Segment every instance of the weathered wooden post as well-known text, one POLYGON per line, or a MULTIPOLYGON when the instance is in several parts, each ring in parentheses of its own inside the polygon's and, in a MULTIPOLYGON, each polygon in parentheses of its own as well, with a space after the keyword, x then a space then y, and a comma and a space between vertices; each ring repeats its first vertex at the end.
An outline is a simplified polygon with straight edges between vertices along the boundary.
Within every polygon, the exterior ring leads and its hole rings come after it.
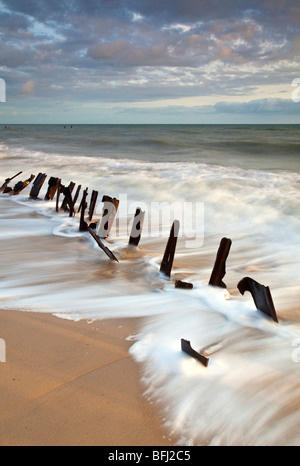
POLYGON ((65 186, 60 183, 62 182, 60 182, 57 190, 56 205, 56 211, 58 214, 59 210, 59 206, 60 194, 64 192, 65 186))
POLYGON ((242 295, 247 291, 251 293, 257 309, 273 319, 278 324, 278 319, 272 297, 269 286, 268 288, 249 277, 245 277, 239 282, 238 287, 239 290, 242 295))
POLYGON ((129 245, 136 246, 138 246, 141 239, 141 234, 143 226, 145 216, 145 212, 140 209, 142 208, 137 208, 136 211, 134 219, 130 237, 129 241, 129 245))
POLYGON ((45 198, 46 201, 53 200, 58 189, 60 185, 61 181, 61 179, 53 177, 50 177, 48 184, 48 188, 45 198))
POLYGON ((99 237, 94 231, 93 229, 88 226, 87 225, 87 229, 93 238, 94 238, 98 245, 105 253, 110 259, 114 261, 119 262, 117 258, 115 256, 110 250, 110 249, 105 246, 104 245, 99 237))
POLYGON ((75 206, 79 196, 82 186, 80 184, 77 188, 73 201, 74 211, 74 215, 75 213, 75 206))
POLYGON ((212 273, 209 281, 209 285, 215 286, 223 288, 227 288, 225 283, 222 281, 226 273, 226 263, 231 247, 232 243, 231 239, 223 238, 221 241, 212 273))
POLYGON ((33 183, 33 185, 30 192, 30 198, 35 200, 37 199, 41 189, 47 177, 47 175, 42 173, 39 173, 37 177, 35 179, 33 183))
POLYGON ((12 190, 13 189, 8 187, 8 186, 10 182, 22 174, 23 173, 22 171, 10 178, 7 178, 4 183, 0 189, 0 192, 7 193, 11 192, 12 190))
POLYGON ((106 239, 109 235, 119 206, 119 202, 120 201, 115 198, 111 198, 110 196, 103 196, 102 202, 104 203, 103 210, 103 214, 99 228, 98 234, 101 239, 106 239))
POLYGON ((170 278, 174 260, 177 243, 179 232, 180 226, 180 222, 176 219, 173 224, 170 232, 170 236, 168 241, 163 259, 161 265, 160 272, 170 278))
POLYGON ((193 289, 193 284, 181 281, 182 280, 179 280, 175 282, 175 288, 180 289, 193 289))
POLYGON ((72 194, 70 187, 66 187, 63 192, 63 193, 65 196, 64 202, 66 206, 65 211, 69 209, 69 217, 73 217, 73 216, 75 213, 74 209, 74 205, 73 201, 72 194))
POLYGON ((89 209, 89 217, 88 217, 90 221, 92 221, 96 205, 96 204, 98 197, 98 191, 93 190, 92 192, 89 209))
POLYGON ((65 211, 68 209, 69 202, 70 200, 69 195, 72 195, 73 191, 75 187, 75 183, 71 182, 68 187, 64 189, 63 193, 64 195, 65 196, 61 206, 61 209, 65 211))
POLYGON ((83 193, 82 201, 81 202, 78 212, 80 212, 81 213, 80 218, 80 223, 79 230, 82 232, 88 231, 88 226, 86 221, 85 220, 85 213, 87 206, 87 204, 88 188, 86 188, 83 193))
POLYGON ((21 192, 35 179, 35 175, 31 175, 30 178, 29 178, 23 182, 21 181, 16 184, 14 188, 12 193, 13 195, 17 195, 21 192))
POLYGON ((184 352, 193 358, 199 361, 203 366, 208 367, 209 362, 209 358, 207 358, 201 354, 195 351, 191 346, 191 342, 183 339, 181 341, 181 347, 183 352, 184 352))

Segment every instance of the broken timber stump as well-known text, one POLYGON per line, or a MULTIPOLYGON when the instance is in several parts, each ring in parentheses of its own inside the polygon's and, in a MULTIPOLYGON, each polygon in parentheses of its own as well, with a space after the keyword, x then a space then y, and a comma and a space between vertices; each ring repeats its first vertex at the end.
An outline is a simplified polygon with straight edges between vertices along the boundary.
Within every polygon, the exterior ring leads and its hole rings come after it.
POLYGON ((180 224, 178 220, 175 220, 173 224, 170 232, 170 236, 168 241, 163 259, 161 265, 160 272, 170 278, 174 260, 177 243, 179 232, 180 224))
POLYGON ((72 192, 70 188, 70 186, 69 186, 64 189, 63 193, 65 197, 63 203, 65 206, 65 212, 69 207, 70 215, 68 216, 72 217, 75 213, 74 209, 74 205, 72 196, 72 192))
POLYGON ((71 182, 68 187, 68 190, 66 187, 65 189, 63 192, 63 193, 65 196, 65 197, 62 203, 61 208, 62 210, 67 211, 68 209, 68 204, 70 207, 69 201, 70 203, 70 194, 71 196, 75 187, 75 183, 71 182))
POLYGON ((191 342, 183 339, 181 341, 181 347, 183 352, 184 352, 193 358, 199 361, 203 366, 208 367, 209 362, 209 358, 207 358, 194 350, 191 346, 191 342))
POLYGON ((240 281, 238 285, 238 289, 243 296, 246 291, 250 292, 254 300, 257 309, 264 313, 266 315, 270 317, 278 324, 278 319, 269 286, 268 288, 249 277, 246 277, 240 281))
POLYGON ((47 177, 47 175, 42 173, 39 173, 35 180, 34 180, 32 188, 30 192, 30 198, 35 200, 37 199, 41 189, 47 177))
POLYGON ((86 221, 85 220, 85 213, 87 206, 87 201, 86 201, 88 194, 88 188, 86 188, 83 193, 82 201, 81 202, 78 212, 81 212, 80 221, 79 231, 83 232, 88 231, 88 225, 86 221))
POLYGON ((119 206, 119 200, 110 197, 105 195, 102 200, 104 204, 103 210, 103 214, 99 228, 99 232, 98 233, 100 238, 102 239, 106 239, 109 235, 119 206))
POLYGON ((136 211, 134 219, 130 237, 129 241, 129 245, 136 246, 138 246, 141 239, 141 234, 143 226, 145 216, 145 212, 143 211, 139 208, 137 208, 136 211))
POLYGON ((232 243, 231 239, 223 238, 221 241, 212 273, 210 278, 209 285, 215 286, 223 288, 227 288, 225 283, 222 281, 226 273, 226 261, 228 257, 231 247, 232 243))
POLYGON ((53 177, 52 176, 49 180, 48 184, 48 188, 47 192, 45 196, 45 200, 50 201, 48 200, 53 200, 58 189, 60 185, 61 181, 61 179, 53 177))
POLYGON ((56 205, 56 211, 58 214, 59 210, 59 204, 60 194, 63 193, 63 192, 65 188, 66 187, 62 185, 60 181, 59 186, 57 190, 56 205))
POLYGON ((93 189, 90 202, 89 211, 89 217, 88 217, 90 221, 92 221, 95 209, 98 196, 98 191, 94 191, 93 189))
POLYGON ((73 201, 74 213, 75 215, 75 205, 78 199, 82 186, 80 184, 77 188, 73 201))
MULTIPOLYGON (((84 190, 82 199, 78 209, 78 212, 79 214, 82 208, 83 204, 86 204, 86 198, 88 194, 88 188, 85 189, 87 190, 84 190)), ((87 205, 85 205, 84 209, 86 209, 87 205)))
POLYGON ((107 256, 112 260, 119 262, 118 260, 110 250, 105 246, 104 245, 99 237, 93 230, 93 229, 88 226, 87 225, 87 229, 91 235, 95 240, 100 248, 104 251, 107 256))
POLYGON ((11 181, 22 174, 23 173, 22 171, 10 178, 7 178, 4 183, 0 189, 0 193, 1 192, 7 193, 12 191, 12 188, 9 188, 8 186, 11 181))
POLYGON ((14 188, 12 193, 13 195, 17 195, 21 192, 35 179, 35 175, 31 175, 29 179, 28 179, 23 182, 21 181, 16 184, 14 188))
POLYGON ((180 289, 193 289, 193 284, 181 281, 182 280, 179 280, 175 282, 175 288, 180 289))

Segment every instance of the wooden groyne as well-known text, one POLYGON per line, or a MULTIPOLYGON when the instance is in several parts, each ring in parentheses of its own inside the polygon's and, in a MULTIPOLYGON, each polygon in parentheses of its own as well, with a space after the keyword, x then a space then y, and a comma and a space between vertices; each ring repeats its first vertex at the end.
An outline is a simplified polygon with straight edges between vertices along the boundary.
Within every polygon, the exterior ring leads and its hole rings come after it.
MULTIPOLYGON (((103 243, 109 236, 116 217, 120 201, 107 195, 103 195, 102 200, 103 205, 101 219, 95 219, 94 217, 100 192, 93 190, 88 204, 89 187, 83 190, 79 206, 75 207, 81 192, 82 186, 71 182, 67 185, 63 185, 60 177, 49 177, 48 186, 44 201, 55 201, 56 212, 74 217, 77 213, 79 217, 79 232, 88 232, 98 245, 100 250, 112 261, 119 263, 119 258, 103 243)), ((272 319, 275 323, 279 323, 270 289, 249 277, 245 277, 236 285, 242 296, 247 291, 251 293, 257 309, 266 317, 272 319)), ((4 181, 0 189, 0 193, 16 196, 33 183, 28 197, 34 201, 42 201, 39 197, 42 188, 47 178, 47 174, 40 172, 37 176, 33 175, 23 181, 19 181, 12 187, 11 182, 24 173, 20 172, 4 181)), ((232 240, 228 238, 222 238, 216 256, 211 275, 207 283, 211 286, 227 289, 226 285, 223 280, 226 274, 226 265, 232 245, 232 240)), ((179 237, 180 225, 179 221, 175 220, 172 225, 160 267, 160 272, 165 279, 171 280, 172 270, 175 258, 177 242, 179 237)), ((129 247, 138 247, 141 240, 145 213, 141 208, 137 208, 133 220, 132 228, 128 242, 129 247)), ((199 353, 191 347, 191 341, 181 338, 181 349, 186 354, 200 362, 203 366, 208 367, 209 360, 200 349, 199 353)), ((194 285, 177 279, 174 288, 184 290, 192 290, 194 285)))

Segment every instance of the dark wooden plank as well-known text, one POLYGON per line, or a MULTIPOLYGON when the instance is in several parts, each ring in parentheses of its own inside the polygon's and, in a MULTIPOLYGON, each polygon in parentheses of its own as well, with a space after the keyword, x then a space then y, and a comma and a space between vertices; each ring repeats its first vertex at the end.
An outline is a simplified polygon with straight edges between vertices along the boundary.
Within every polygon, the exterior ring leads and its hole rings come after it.
POLYGON ((50 178, 48 182, 48 188, 45 198, 46 201, 53 200, 56 194, 61 182, 61 179, 54 177, 50 177, 50 178))
POLYGON ((61 183, 60 181, 59 186, 57 190, 56 205, 56 211, 58 214, 59 210, 59 206, 60 194, 64 192, 65 186, 61 184, 61 183))
MULTIPOLYGON (((83 204, 87 204, 86 203, 86 198, 88 194, 88 188, 85 189, 87 190, 84 190, 83 194, 82 199, 77 212, 80 213, 82 209, 83 205, 83 204)), ((86 210, 87 205, 85 205, 84 210, 85 208, 86 210)))
POLYGON ((93 229, 88 226, 87 228, 92 237, 94 238, 98 245, 105 253, 110 259, 114 261, 119 262, 118 260, 112 252, 105 246, 104 245, 99 237, 94 231, 93 229))
POLYGON ((69 186, 64 189, 63 193, 65 197, 64 202, 65 207, 65 211, 68 210, 69 210, 69 216, 72 217, 75 213, 74 209, 74 205, 73 201, 72 194, 70 186, 69 186))
POLYGON ((99 228, 99 236, 101 239, 105 239, 109 236, 115 217, 116 216, 119 204, 119 200, 105 195, 102 200, 104 204, 102 217, 99 228))
POLYGON ((92 221, 96 205, 96 204, 98 197, 98 191, 93 190, 92 192, 89 209, 89 215, 88 217, 90 221, 92 221))
POLYGON ((33 185, 30 192, 30 198, 35 200, 37 199, 41 189, 47 177, 47 175, 43 173, 39 173, 37 177, 35 179, 33 183, 33 185))
POLYGON ((78 212, 80 212, 80 223, 79 230, 82 232, 88 231, 88 225, 86 221, 85 220, 85 213, 87 206, 87 200, 88 192, 88 188, 86 188, 83 193, 82 199, 78 212))
POLYGON ((180 226, 180 222, 176 219, 173 224, 170 232, 170 236, 168 241, 163 259, 161 265, 160 272, 167 276, 167 277, 171 277, 171 273, 173 265, 178 238, 180 226))
POLYGON ((69 188, 67 191, 66 187, 64 191, 63 190, 64 196, 65 196, 63 201, 61 207, 62 210, 67 211, 68 209, 70 198, 69 196, 72 195, 73 191, 75 187, 75 183, 71 182, 68 187, 69 188))
POLYGON ((175 282, 175 288, 180 289, 193 289, 193 284, 181 281, 182 280, 179 280, 175 282))
POLYGON ((245 277, 239 282, 238 287, 239 291, 243 296, 246 291, 250 292, 257 308, 259 310, 274 320, 274 322, 278 323, 278 319, 270 290, 270 288, 265 286, 261 284, 249 277, 245 277))
POLYGON ((35 175, 31 175, 28 179, 23 182, 21 181, 16 184, 13 190, 12 194, 15 195, 19 195, 26 187, 30 185, 31 182, 35 179, 35 175))
POLYGON ((191 346, 191 345, 190 341, 189 341, 182 339, 181 342, 182 351, 184 352, 193 358, 199 361, 203 366, 208 367, 209 361, 210 360, 206 357, 195 351, 191 346))
POLYGON ((231 247, 232 243, 231 239, 223 238, 221 241, 212 273, 209 281, 209 285, 215 286, 223 288, 227 288, 225 282, 224 284, 223 279, 226 274, 226 263, 231 247))
POLYGON ((136 246, 136 247, 140 244, 142 230, 145 216, 145 212, 140 209, 142 208, 137 208, 136 211, 134 219, 130 237, 129 241, 129 245, 136 246))
POLYGON ((11 192, 12 190, 12 188, 8 188, 8 186, 12 180, 13 180, 22 174, 23 173, 22 171, 10 178, 7 178, 4 183, 0 189, 0 192, 11 192))
POLYGON ((80 184, 77 188, 73 201, 74 210, 75 212, 75 206, 79 196, 82 186, 80 184))

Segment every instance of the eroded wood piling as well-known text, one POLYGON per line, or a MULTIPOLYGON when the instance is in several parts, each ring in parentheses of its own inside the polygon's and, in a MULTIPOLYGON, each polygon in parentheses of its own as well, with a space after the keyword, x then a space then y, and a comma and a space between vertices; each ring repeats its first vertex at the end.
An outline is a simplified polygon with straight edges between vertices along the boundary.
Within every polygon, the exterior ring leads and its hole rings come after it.
POLYGON ((119 205, 119 200, 115 198, 111 198, 111 197, 106 195, 102 197, 102 201, 104 204, 103 209, 103 213, 100 225, 98 234, 101 239, 106 239, 109 235, 114 221, 116 216, 119 205))
POLYGON ((132 228, 129 240, 129 245, 138 247, 139 243, 140 243, 142 230, 145 216, 145 212, 140 209, 142 208, 137 208, 133 222, 132 228))
POLYGON ((182 280, 177 280, 175 283, 175 288, 178 289, 193 289, 193 284, 181 281, 182 280))
POLYGON ((180 222, 176 219, 173 223, 170 233, 169 239, 166 247, 164 256, 161 264, 160 271, 160 272, 164 274, 165 276, 170 278, 174 260, 178 237, 179 233, 180 226, 180 222))
POLYGON ((30 185, 33 180, 35 179, 35 175, 31 175, 28 179, 23 182, 21 181, 17 183, 13 189, 12 194, 15 195, 19 195, 26 187, 30 185))
POLYGON ((197 352, 192 348, 190 341, 188 341, 184 339, 182 339, 181 342, 181 347, 183 352, 184 352, 193 358, 199 361, 204 367, 208 367, 209 362, 209 358, 208 358, 197 352))
MULTIPOLYGON (((61 210, 66 211, 69 209, 70 209, 70 201, 72 198, 72 194, 75 187, 75 183, 73 182, 72 182, 66 187, 65 187, 63 191, 64 197, 61 207, 61 210)), ((73 199, 72 201, 72 207, 73 205, 73 199)))
POLYGON ((34 200, 38 199, 39 194, 42 187, 47 177, 47 175, 42 173, 39 173, 37 177, 35 179, 32 186, 29 197, 34 200))
POLYGON ((93 190, 92 192, 89 209, 89 213, 88 217, 90 221, 92 221, 96 205, 96 204, 98 197, 98 191, 93 190))
POLYGON ((88 231, 88 225, 85 219, 85 213, 87 206, 87 200, 88 192, 88 188, 86 188, 83 193, 82 199, 80 205, 78 212, 79 213, 80 211, 80 220, 79 231, 83 232, 88 231))
POLYGON ((226 289, 227 287, 223 280, 226 274, 226 263, 231 247, 232 243, 231 239, 223 238, 221 241, 211 276, 209 281, 209 285, 220 287, 226 289))
POLYGON ((114 261, 119 262, 118 260, 108 247, 104 246, 99 236, 95 233, 93 229, 88 226, 87 229, 98 245, 105 253, 110 259, 114 261))
POLYGON ((9 187, 10 182, 22 174, 23 173, 22 171, 10 178, 7 178, 4 183, 0 189, 0 193, 8 193, 12 191, 12 188, 9 187))
POLYGON ((45 200, 48 201, 53 200, 56 194, 61 182, 61 179, 53 177, 50 177, 49 181, 48 182, 48 188, 47 192, 45 196, 45 200))
POLYGON ((250 292, 257 308, 259 310, 269 317, 271 317, 274 322, 278 323, 278 319, 270 289, 270 288, 263 285, 253 279, 249 277, 245 277, 239 282, 238 287, 239 291, 243 296, 246 291, 250 292))

